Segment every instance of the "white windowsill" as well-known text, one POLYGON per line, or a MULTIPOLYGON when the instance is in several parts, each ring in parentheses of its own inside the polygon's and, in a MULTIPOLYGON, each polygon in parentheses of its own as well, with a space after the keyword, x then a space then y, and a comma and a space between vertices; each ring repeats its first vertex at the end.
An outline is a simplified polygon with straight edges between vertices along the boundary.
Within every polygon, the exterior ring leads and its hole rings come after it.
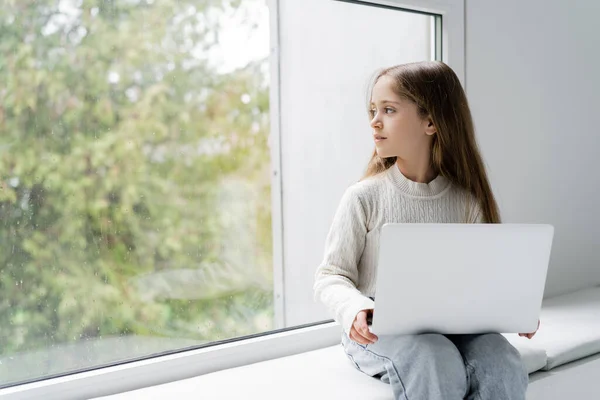
POLYGON ((334 345, 340 342, 341 328, 337 323, 330 322, 319 325, 270 334, 254 338, 153 358, 71 375, 21 385, 0 390, 0 398, 9 400, 24 399, 66 400, 105 396, 188 378, 218 371, 318 349, 334 345))

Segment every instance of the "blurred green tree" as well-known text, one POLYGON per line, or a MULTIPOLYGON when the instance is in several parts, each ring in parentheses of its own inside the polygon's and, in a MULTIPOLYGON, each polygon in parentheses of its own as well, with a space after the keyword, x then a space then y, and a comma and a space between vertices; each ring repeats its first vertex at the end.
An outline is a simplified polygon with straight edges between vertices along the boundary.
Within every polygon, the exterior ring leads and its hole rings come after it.
POLYGON ((210 341, 272 329, 272 297, 269 129, 269 94, 268 59, 262 59, 223 74, 209 62, 209 50, 219 45, 220 17, 228 10, 240 8, 240 1, 212 0, 2 0, 0 16, 0 355, 93 337, 128 334, 181 337, 210 341))

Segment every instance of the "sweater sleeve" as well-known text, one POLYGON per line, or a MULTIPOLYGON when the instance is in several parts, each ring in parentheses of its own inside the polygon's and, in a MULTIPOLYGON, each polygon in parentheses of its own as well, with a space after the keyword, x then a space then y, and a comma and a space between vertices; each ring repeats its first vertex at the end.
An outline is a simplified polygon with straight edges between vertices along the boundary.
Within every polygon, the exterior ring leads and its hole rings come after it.
POLYGON ((374 308, 374 302, 368 297, 362 294, 357 288, 359 276, 358 271, 358 265, 365 247, 367 230, 367 219, 365 209, 357 192, 354 188, 350 187, 343 196, 334 218, 326 241, 324 259, 318 268, 315 275, 314 292, 315 300, 322 302, 348 335, 354 320, 359 311, 374 308))

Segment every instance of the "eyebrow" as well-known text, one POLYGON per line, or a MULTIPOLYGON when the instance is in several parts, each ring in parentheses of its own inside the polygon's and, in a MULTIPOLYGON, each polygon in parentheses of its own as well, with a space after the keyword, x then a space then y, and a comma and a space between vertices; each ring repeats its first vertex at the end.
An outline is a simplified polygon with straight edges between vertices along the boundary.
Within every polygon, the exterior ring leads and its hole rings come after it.
MULTIPOLYGON (((396 101, 388 100, 384 100, 380 102, 382 103, 380 104, 383 104, 388 103, 401 105, 402 104, 396 101)), ((376 103, 371 102, 370 105, 374 105, 376 103)))

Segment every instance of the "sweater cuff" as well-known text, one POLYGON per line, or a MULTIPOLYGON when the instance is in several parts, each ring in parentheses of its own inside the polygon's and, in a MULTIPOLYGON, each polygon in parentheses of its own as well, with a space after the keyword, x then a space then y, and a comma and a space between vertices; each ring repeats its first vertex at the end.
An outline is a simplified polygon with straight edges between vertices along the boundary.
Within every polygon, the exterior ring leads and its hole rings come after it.
POLYGON ((359 294, 356 298, 352 299, 342 315, 342 326, 346 334, 349 335, 352 326, 357 314, 362 310, 374 309, 374 301, 367 297, 359 294))

